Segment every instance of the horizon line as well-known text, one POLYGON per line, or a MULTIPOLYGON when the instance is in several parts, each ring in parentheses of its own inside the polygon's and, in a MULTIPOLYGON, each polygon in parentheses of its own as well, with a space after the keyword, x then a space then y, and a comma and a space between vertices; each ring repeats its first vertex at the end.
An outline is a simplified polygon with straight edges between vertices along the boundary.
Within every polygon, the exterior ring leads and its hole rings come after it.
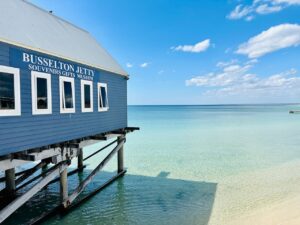
POLYGON ((128 106, 230 106, 247 105, 262 105, 260 106, 267 105, 299 105, 300 103, 226 103, 222 104, 128 104, 128 106))

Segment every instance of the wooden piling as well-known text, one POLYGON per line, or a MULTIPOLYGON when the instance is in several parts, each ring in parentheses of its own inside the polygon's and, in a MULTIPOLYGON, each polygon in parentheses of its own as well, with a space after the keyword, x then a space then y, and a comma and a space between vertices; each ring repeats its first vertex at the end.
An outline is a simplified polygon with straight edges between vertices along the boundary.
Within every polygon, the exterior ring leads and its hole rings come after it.
POLYGON ((6 188, 7 192, 12 194, 14 193, 16 188, 15 179, 15 169, 13 168, 11 169, 9 169, 5 171, 6 184, 6 188))
POLYGON ((43 172, 47 171, 48 167, 48 162, 47 164, 46 160, 42 160, 43 164, 42 168, 42 172, 43 172))
POLYGON ((68 187, 67 168, 63 170, 60 174, 60 189, 61 201, 64 202, 68 199, 68 187))
MULTIPOLYGON (((124 169, 124 145, 121 145, 123 146, 119 149, 118 154, 118 173, 122 172, 124 169)), ((124 140, 124 135, 122 135, 118 137, 118 144, 122 141, 124 140)))
POLYGON ((80 148, 78 156, 78 162, 77 166, 79 171, 83 171, 83 166, 84 168, 83 161, 83 150, 84 149, 80 148))

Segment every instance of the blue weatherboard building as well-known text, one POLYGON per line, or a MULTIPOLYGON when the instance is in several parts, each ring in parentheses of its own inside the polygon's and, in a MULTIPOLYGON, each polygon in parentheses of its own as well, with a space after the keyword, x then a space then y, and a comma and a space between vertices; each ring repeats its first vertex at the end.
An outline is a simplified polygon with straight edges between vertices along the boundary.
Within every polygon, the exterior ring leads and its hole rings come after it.
POLYGON ((128 133, 140 128, 127 127, 127 87, 128 75, 101 45, 86 31, 58 17, 23 0, 0 0, 0 183, 5 181, 5 188, 0 191, 0 224, 37 193, 51 183, 60 181, 60 189, 61 203, 50 212, 45 212, 29 224, 37 223, 61 209, 67 210, 76 206, 82 201, 97 193, 112 182, 125 174, 123 158, 124 144, 128 133), (117 173, 105 183, 88 195, 74 203, 77 198, 96 175, 116 153, 118 164, 117 173), (89 175, 70 193, 68 187, 68 176, 82 171, 85 167, 84 162, 109 147, 115 145, 109 153, 89 175), (84 147, 110 139, 116 139, 90 155, 84 157, 84 147), (77 158, 77 169, 68 172, 68 168, 73 158, 77 158), (35 162, 31 168, 29 162, 35 162))
POLYGON ((0 134, 0 155, 3 155, 58 143, 111 131, 127 127, 127 85, 128 75, 118 64, 96 41, 89 33, 27 2, 18 0, 0 1, 0 134))

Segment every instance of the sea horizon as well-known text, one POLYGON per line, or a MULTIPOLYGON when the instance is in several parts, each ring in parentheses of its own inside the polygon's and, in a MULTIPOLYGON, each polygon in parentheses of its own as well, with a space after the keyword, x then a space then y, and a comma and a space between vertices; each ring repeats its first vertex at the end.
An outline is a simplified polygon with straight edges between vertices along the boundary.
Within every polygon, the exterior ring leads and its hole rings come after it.
POLYGON ((269 105, 299 105, 300 103, 294 102, 290 102, 292 103, 233 103, 215 104, 128 104, 128 106, 244 106, 242 105, 248 106, 252 106, 269 105))

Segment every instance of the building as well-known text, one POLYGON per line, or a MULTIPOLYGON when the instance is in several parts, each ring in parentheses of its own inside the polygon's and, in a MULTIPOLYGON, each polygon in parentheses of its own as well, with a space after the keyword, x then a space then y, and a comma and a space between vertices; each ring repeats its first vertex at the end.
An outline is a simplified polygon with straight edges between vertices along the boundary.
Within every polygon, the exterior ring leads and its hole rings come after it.
MULTIPOLYGON (((6 188, 12 191, 16 190, 15 175, 15 167, 32 161, 42 161, 56 165, 61 164, 57 172, 66 178, 67 165, 66 161, 79 156, 80 166, 82 166, 82 147, 92 142, 114 138, 118 138, 118 143, 122 143, 115 152, 119 152, 120 156, 126 133, 136 129, 127 127, 127 85, 128 75, 101 45, 86 31, 58 17, 23 0, 1 0, 0 5, 0 142, 0 170, 6 170, 6 188)), ((67 195, 66 190, 62 190, 63 197, 63 203, 71 202, 67 195)), ((0 222, 4 220, 8 212, 1 210, 0 215, 0 222)), ((118 172, 123 171, 123 159, 120 159, 121 167, 118 172)))

